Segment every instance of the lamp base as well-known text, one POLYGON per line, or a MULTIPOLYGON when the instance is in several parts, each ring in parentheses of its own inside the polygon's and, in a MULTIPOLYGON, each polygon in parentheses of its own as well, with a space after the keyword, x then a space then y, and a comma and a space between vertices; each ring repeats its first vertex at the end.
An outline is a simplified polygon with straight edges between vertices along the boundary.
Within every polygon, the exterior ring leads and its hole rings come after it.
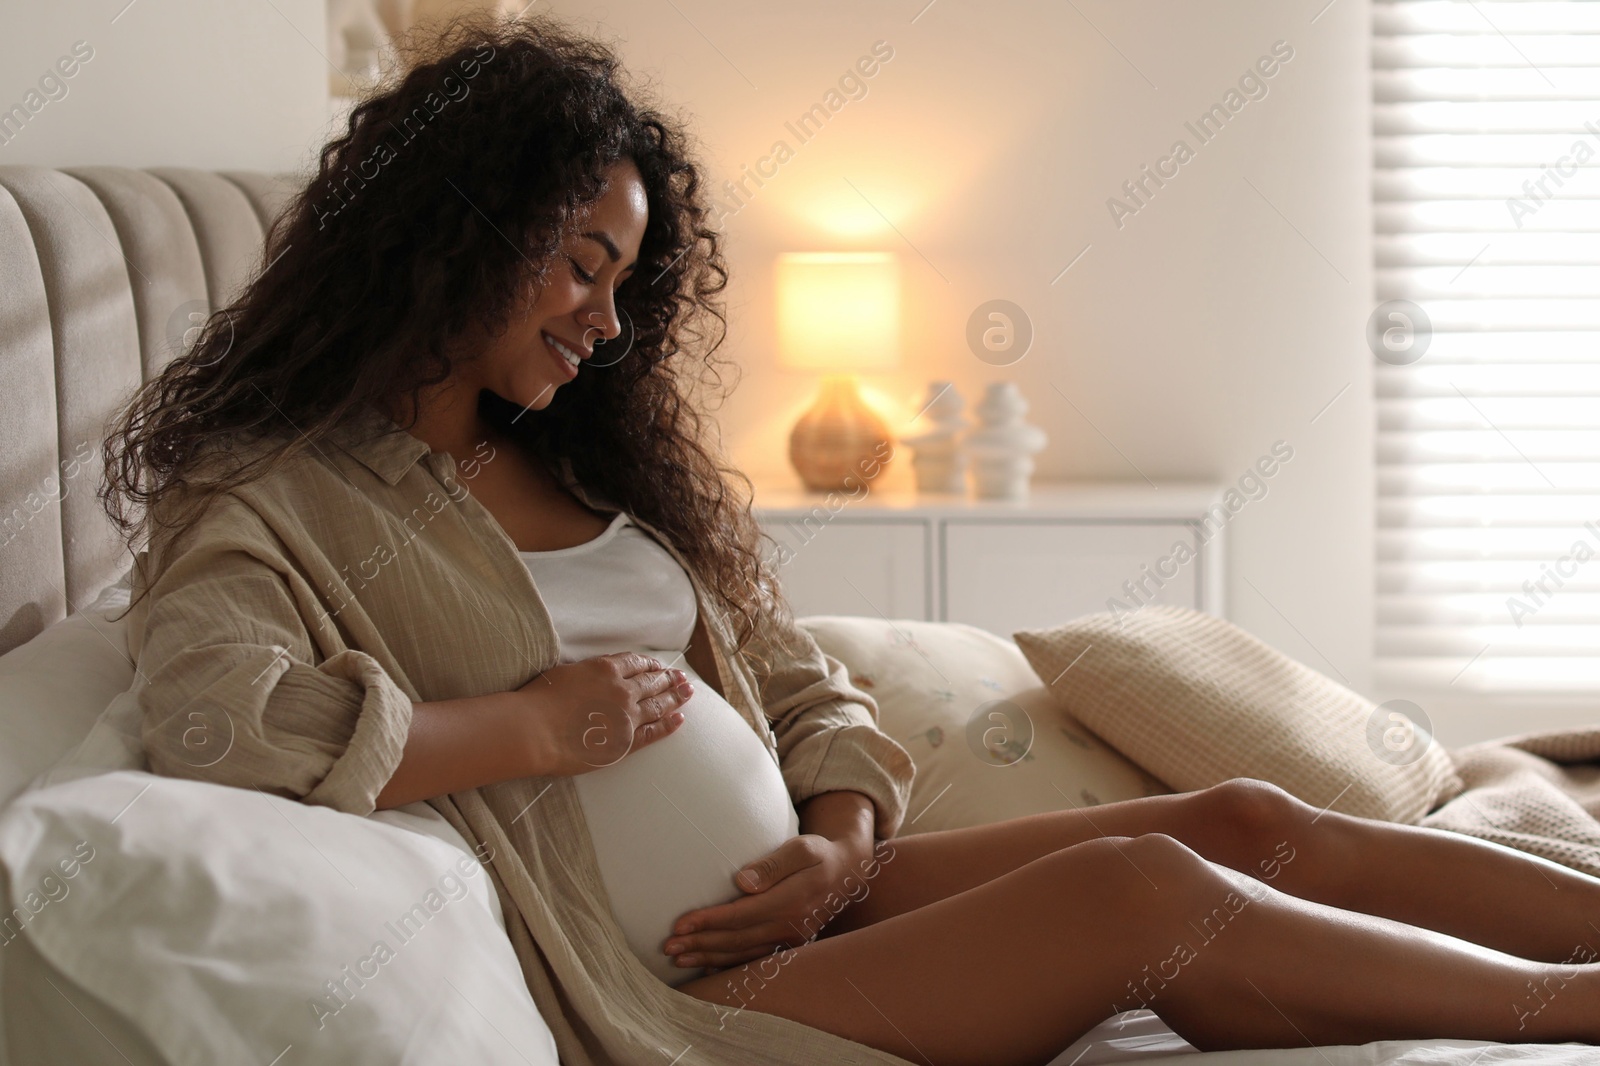
POLYGON ((892 437, 886 424, 861 398, 853 377, 839 376, 825 379, 815 404, 794 426, 790 439, 790 461, 808 490, 822 492, 848 489, 850 480, 867 481, 877 477, 892 454, 892 437))

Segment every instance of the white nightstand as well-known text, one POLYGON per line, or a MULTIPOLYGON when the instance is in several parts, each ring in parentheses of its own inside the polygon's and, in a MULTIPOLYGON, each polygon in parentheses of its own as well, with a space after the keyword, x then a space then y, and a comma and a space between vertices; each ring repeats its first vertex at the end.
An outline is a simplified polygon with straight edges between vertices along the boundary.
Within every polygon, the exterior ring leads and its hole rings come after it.
POLYGON ((1143 603, 1184 605, 1223 617, 1224 535, 1229 513, 1221 506, 1222 487, 1196 484, 1149 485, 1036 483, 1027 502, 1005 502, 881 489, 828 494, 755 487, 756 518, 774 539, 781 581, 796 615, 839 614, 965 622, 1008 638, 1018 629, 1050 627, 1083 614, 1114 609, 1113 599, 1133 610, 1143 603))

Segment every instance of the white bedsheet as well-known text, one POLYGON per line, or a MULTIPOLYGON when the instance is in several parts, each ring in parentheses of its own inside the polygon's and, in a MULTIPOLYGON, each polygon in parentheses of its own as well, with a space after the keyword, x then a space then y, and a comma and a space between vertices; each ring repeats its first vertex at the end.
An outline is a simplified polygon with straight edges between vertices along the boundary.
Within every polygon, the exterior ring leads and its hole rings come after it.
POLYGON ((1168 1028, 1155 1014, 1142 1009, 1107 1019, 1053 1059, 1047 1066, 1093 1066, 1137 1062, 1148 1064, 1169 1063, 1179 1066, 1495 1066, 1506 1063, 1539 1063, 1554 1066, 1589 1066, 1600 1061, 1600 1047, 1578 1044, 1501 1044, 1462 1040, 1382 1041, 1359 1046, 1331 1046, 1200 1053, 1168 1028))

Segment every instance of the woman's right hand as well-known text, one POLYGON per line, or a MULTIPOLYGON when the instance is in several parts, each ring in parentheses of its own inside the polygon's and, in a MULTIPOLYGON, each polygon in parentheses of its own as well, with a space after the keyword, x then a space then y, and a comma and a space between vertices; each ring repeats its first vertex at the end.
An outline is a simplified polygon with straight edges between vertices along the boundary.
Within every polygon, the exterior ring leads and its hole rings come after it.
POLYGON ((680 708, 694 692, 691 684, 682 670, 664 668, 660 662, 634 651, 602 655, 552 667, 516 691, 528 701, 528 718, 536 776, 581 774, 616 763, 629 753, 671 735, 684 721, 680 708))

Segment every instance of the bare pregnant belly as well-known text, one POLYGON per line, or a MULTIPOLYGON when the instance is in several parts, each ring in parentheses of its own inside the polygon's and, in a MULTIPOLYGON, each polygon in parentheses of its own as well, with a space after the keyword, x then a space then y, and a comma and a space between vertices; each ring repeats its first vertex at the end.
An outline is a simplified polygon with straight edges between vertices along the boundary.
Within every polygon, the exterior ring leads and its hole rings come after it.
POLYGON ((733 877, 744 864, 769 853, 798 832, 798 819, 777 765, 753 728, 684 662, 696 692, 682 708, 686 720, 671 736, 628 754, 615 764, 576 776, 575 781, 611 907, 633 953, 663 981, 675 985, 704 974, 704 968, 677 968, 661 950, 677 919, 687 911, 742 897, 733 877))

